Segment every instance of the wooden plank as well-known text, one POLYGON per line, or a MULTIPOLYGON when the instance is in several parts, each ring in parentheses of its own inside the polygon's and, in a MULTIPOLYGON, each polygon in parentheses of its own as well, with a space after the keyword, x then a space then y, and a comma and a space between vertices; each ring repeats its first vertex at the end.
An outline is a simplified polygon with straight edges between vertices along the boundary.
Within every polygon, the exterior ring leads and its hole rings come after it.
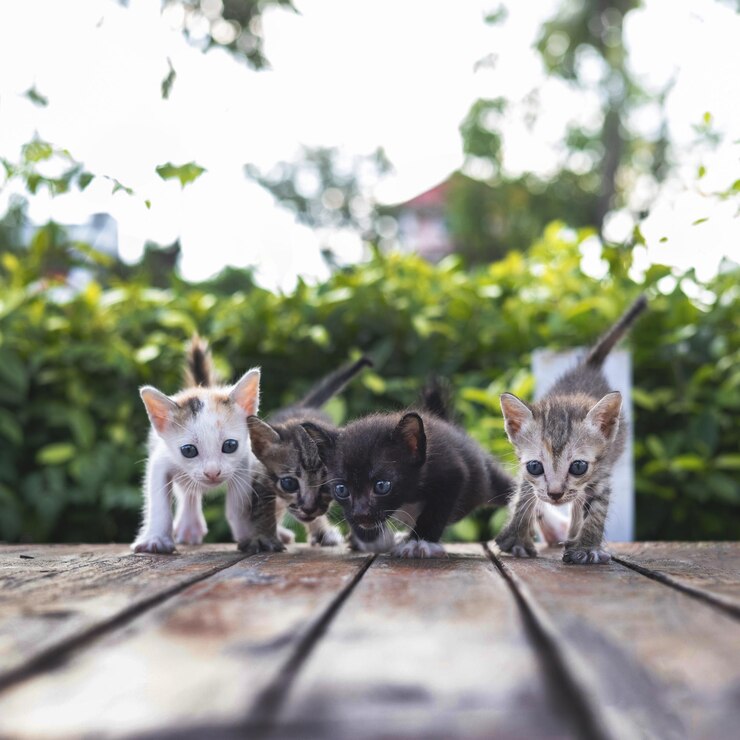
POLYGON ((0 689, 43 665, 45 661, 59 659, 65 650, 132 616, 175 591, 212 574, 244 558, 231 544, 203 549, 182 547, 180 556, 131 555, 126 545, 36 545, 32 546, 5 546, 0 549, 0 689))
POLYGON ((652 543, 615 543, 611 548, 622 564, 628 565, 649 576, 675 587, 681 588, 694 595, 717 605, 736 617, 740 617, 740 542, 709 542, 687 543, 656 542, 652 543))
POLYGON ((609 565, 585 567, 563 565, 560 551, 543 550, 540 558, 518 560, 504 555, 496 559, 528 604, 536 621, 555 643, 559 656, 583 693, 591 695, 590 705, 601 707, 602 720, 614 737, 734 737, 740 718, 737 696, 740 689, 740 623, 712 607, 612 561, 609 565))
POLYGON ((392 737, 397 738, 436 737, 573 737, 574 726, 563 714, 563 696, 548 689, 541 663, 526 635, 518 608, 507 585, 479 547, 456 547, 446 560, 399 560, 380 555, 373 563, 306 662, 274 727, 275 735, 330 738, 392 737))
POLYGON ((170 732, 179 737, 186 732, 195 737, 226 727, 241 727, 255 711, 251 706, 275 684, 279 685, 283 669, 313 638, 313 631, 342 590, 350 587, 372 557, 317 548, 293 548, 291 553, 262 554, 241 561, 192 586, 131 621, 124 630, 107 635, 70 657, 65 664, 0 693, 0 736, 27 737, 91 736, 170 732))

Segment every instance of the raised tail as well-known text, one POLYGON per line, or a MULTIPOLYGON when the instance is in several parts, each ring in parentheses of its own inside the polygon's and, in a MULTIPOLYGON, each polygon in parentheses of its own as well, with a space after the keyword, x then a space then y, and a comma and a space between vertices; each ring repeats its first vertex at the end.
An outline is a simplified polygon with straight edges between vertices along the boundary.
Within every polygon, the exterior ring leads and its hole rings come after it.
POLYGON ((421 391, 419 399, 419 406, 421 410, 432 414, 445 421, 456 423, 456 419, 453 407, 452 396, 452 391, 449 382, 439 377, 433 376, 428 379, 421 391))
POLYGON ((372 366, 372 361, 364 356, 355 362, 342 367, 328 375, 309 391, 307 395, 295 405, 300 408, 319 408, 331 398, 342 390, 347 383, 365 367, 372 366))
POLYGON ((584 364, 596 368, 601 367, 606 358, 613 348, 626 333, 637 318, 647 308, 647 298, 642 294, 630 307, 616 323, 606 333, 590 351, 585 360, 584 364))
POLYGON ((218 383, 211 355, 210 350, 206 341, 197 335, 194 335, 187 346, 186 353, 186 361, 184 374, 186 387, 195 387, 199 386, 206 387, 212 386, 218 383))

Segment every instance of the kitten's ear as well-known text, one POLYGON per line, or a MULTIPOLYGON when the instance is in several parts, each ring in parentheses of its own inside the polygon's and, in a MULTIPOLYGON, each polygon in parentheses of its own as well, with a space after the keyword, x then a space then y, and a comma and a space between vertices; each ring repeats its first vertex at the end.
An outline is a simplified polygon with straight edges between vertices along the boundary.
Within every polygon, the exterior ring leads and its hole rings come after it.
POLYGON ((401 443, 403 447, 407 450, 411 458, 412 463, 420 466, 425 462, 426 456, 426 436, 422 419, 419 414, 413 412, 405 414, 393 432, 394 439, 401 443))
POLYGON ((318 449, 321 458, 325 459, 326 453, 331 451, 335 448, 339 433, 337 430, 326 428, 312 422, 305 422, 300 425, 307 434, 316 445, 318 449))
POLYGON ((533 415, 531 409, 522 401, 514 395, 510 393, 503 393, 500 397, 500 402, 505 424, 505 430, 509 439, 513 444, 525 425, 533 420, 533 415))
POLYGON ((259 407, 260 368, 253 368, 244 374, 231 390, 228 397, 237 405, 243 409, 245 413, 249 416, 257 414, 259 407))
POLYGON ((247 417, 247 424, 249 432, 252 449, 256 456, 261 460, 269 447, 279 442, 281 438, 274 428, 254 415, 247 417))
POLYGON ((152 386, 142 386, 139 392, 144 403, 149 417, 152 424, 158 433, 162 434, 165 430, 173 414, 179 407, 173 400, 152 386))
POLYGON ((615 437, 619 427, 619 419, 622 403, 622 397, 620 392, 616 391, 607 394, 603 397, 591 408, 586 417, 586 421, 596 428, 608 441, 615 437))

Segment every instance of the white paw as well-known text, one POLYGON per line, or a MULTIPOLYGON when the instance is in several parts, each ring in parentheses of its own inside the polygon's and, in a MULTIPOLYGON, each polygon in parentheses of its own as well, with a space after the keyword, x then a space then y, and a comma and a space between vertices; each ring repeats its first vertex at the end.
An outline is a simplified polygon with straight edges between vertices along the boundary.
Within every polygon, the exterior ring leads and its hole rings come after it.
POLYGON ((338 529, 331 527, 314 534, 311 538, 311 545, 319 545, 323 547, 328 547, 337 546, 343 543, 343 538, 338 529))
POLYGON ((175 546, 173 539, 168 536, 143 536, 135 541, 131 546, 134 553, 139 553, 168 554, 174 552, 175 546))
POLYGON ((439 543, 422 540, 410 540, 404 543, 396 545, 392 550, 391 554, 396 557, 407 558, 437 558, 446 556, 446 552, 443 546, 439 543))
POLYGON ((277 533, 280 540, 284 544, 293 544, 295 541, 295 533, 291 530, 287 528, 282 526, 277 526, 277 533))
POLYGON ((205 521, 201 521, 195 519, 187 521, 176 522, 174 528, 175 536, 175 540, 178 544, 197 545, 202 544, 204 537, 208 530, 205 521))

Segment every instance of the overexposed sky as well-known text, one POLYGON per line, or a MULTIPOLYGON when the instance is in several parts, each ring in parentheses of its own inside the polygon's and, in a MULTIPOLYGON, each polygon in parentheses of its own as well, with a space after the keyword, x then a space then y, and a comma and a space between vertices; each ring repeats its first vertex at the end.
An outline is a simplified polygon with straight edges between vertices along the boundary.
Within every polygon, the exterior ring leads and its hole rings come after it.
MULTIPOLYGON (((97 178, 84 193, 32 198, 30 214, 35 221, 83 222, 95 211, 110 211, 118 221, 121 256, 135 260, 147 238, 164 244, 181 237, 184 276, 204 279, 226 265, 257 265, 263 284, 290 289, 298 273, 316 279, 327 273, 319 254, 319 237, 274 203, 271 196, 243 176, 243 165, 251 161, 263 169, 296 155, 299 145, 339 146, 350 154, 366 154, 382 145, 396 169, 394 175, 378 187, 377 196, 387 202, 405 200, 436 184, 463 163, 458 126, 476 98, 504 96, 514 102, 504 124, 506 167, 511 171, 551 172, 565 156, 559 144, 568 122, 594 119, 597 93, 578 93, 559 80, 544 80, 540 58, 531 48, 542 21, 558 7, 558 2, 508 3, 509 17, 502 27, 489 27, 482 22, 491 2, 433 3, 416 0, 330 0, 296 2, 300 15, 274 8, 262 18, 270 71, 256 73, 218 49, 203 55, 183 38, 157 0, 132 0, 127 10, 111 0, 7 0, 0 4, 0 155, 13 159, 33 132, 70 151, 94 173, 114 177, 134 189, 137 195, 111 194, 111 182, 97 178), (186 189, 156 176, 156 165, 197 161, 208 171, 186 189), (522 123, 529 91, 538 87, 544 115, 530 132, 522 123), (178 75, 169 100, 162 100, 160 91, 169 56, 178 75), (33 85, 51 101, 47 108, 34 107, 22 94, 33 85), (497 65, 476 71, 476 62, 493 52, 497 65)), ((634 187, 635 203, 649 202, 653 209, 643 228, 649 244, 643 261, 665 261, 711 274, 723 254, 740 253, 740 224, 732 204, 719 205, 696 190, 694 174, 700 162, 708 168, 700 189, 710 193, 740 178, 740 105, 736 70, 740 68, 740 16, 716 0, 676 1, 646 0, 644 8, 629 15, 626 33, 632 67, 646 86, 657 91, 670 79, 676 80, 667 104, 678 163, 676 175, 657 196, 639 182, 634 187), (709 110, 726 141, 715 154, 695 149, 693 127, 709 110), (710 220, 695 227, 690 224, 709 215, 710 220)), ((646 105, 627 123, 648 133, 656 126, 655 106, 646 105)), ((348 234, 333 237, 347 260, 360 257, 359 239, 348 234)), ((616 214, 609 225, 615 239, 631 233, 632 224, 626 214, 616 214)), ((584 58, 584 68, 597 80, 600 70, 584 58)), ((10 193, 0 193, 0 213, 10 193)))

